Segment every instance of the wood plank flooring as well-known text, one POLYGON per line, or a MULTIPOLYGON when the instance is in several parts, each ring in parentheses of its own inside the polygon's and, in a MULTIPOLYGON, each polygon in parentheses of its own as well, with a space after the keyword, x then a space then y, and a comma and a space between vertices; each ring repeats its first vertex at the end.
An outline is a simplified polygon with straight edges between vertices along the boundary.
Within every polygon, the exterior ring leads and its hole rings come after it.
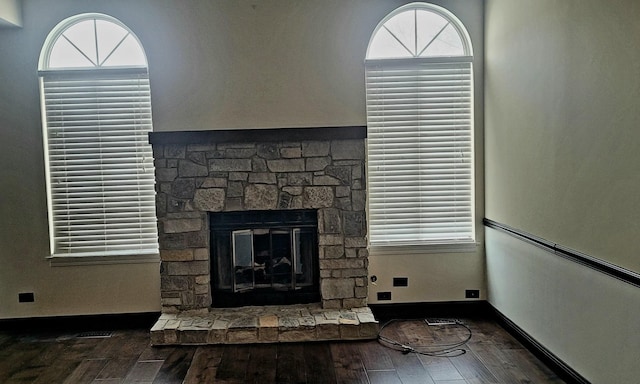
MULTIPOLYGON (((32 332, 0 331, 0 383, 88 383, 101 384, 124 383, 222 383, 226 384, 247 383, 366 383, 374 384, 415 383, 441 384, 511 383, 564 383, 493 320, 461 318, 472 331, 471 340, 462 347, 466 353, 456 357, 436 357, 413 353, 406 353, 385 347, 376 341, 296 343, 281 344, 151 347, 148 329, 114 330, 110 337, 81 338, 70 332, 32 332)), ((447 344, 463 340, 468 332, 461 326, 430 327, 420 320, 393 322, 383 330, 383 334, 403 344, 433 350, 434 344, 447 344)))

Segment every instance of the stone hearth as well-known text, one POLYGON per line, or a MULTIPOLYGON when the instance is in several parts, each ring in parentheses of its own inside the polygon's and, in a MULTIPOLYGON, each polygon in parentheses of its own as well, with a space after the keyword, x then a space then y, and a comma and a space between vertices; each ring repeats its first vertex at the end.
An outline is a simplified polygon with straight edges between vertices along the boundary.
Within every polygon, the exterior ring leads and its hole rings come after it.
MULTIPOLYGON (((217 313, 245 313, 245 322, 265 317, 254 316, 255 310, 210 308, 212 303, 209 212, 311 209, 317 210, 320 302, 314 308, 313 316, 300 315, 304 338, 314 333, 317 339, 325 339, 321 327, 314 325, 311 333, 309 319, 320 313, 329 313, 332 321, 335 313, 345 313, 345 327, 352 316, 347 313, 367 313, 367 281, 368 255, 366 233, 365 127, 319 128, 156 132, 150 134, 156 168, 157 210, 161 261, 161 295, 163 316, 154 328, 156 344, 177 342, 173 335, 160 338, 158 329, 169 330, 177 323, 169 320, 183 319, 177 329, 189 330, 190 324, 221 324, 217 313), (191 323, 186 317, 195 317, 191 323)), ((338 340, 355 333, 345 329, 338 340)), ((227 334, 224 342, 233 342, 234 337, 227 334)), ((279 326, 286 328, 286 321, 278 322, 279 326)), ((179 335, 178 342, 190 337, 179 335)), ((363 331, 362 335, 369 335, 371 331, 363 331)), ((284 337, 281 341, 295 341, 284 337)), ((250 342, 263 342, 259 338, 250 342)))
POLYGON ((195 314, 187 312, 163 314, 151 330, 151 341, 153 345, 228 344, 293 342, 310 341, 376 339, 378 330, 378 324, 368 307, 338 310, 321 309, 319 304, 309 304, 308 305, 268 306, 218 309, 213 308, 206 313, 195 314))

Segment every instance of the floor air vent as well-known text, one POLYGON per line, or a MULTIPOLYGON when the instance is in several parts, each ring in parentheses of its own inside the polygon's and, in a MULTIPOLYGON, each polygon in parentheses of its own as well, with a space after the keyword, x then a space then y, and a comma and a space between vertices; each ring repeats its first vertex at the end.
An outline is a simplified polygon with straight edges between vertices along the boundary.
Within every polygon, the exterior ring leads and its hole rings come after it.
POLYGON ((112 331, 88 331, 77 334, 76 338, 108 338, 112 336, 112 331))

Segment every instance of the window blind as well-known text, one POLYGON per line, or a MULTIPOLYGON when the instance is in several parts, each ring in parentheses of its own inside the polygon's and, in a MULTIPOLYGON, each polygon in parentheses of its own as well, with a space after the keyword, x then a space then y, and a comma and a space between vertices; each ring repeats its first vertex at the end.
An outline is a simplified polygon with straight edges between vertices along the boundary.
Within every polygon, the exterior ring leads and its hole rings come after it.
POLYGON ((366 73, 368 131, 368 172, 369 238, 372 246, 439 244, 469 242, 474 240, 473 219, 472 69, 471 62, 434 62, 414 60, 367 63, 366 73))
POLYGON ((152 150, 147 138, 152 126, 149 83, 147 74, 119 73, 112 75, 91 71, 90 75, 78 74, 43 74, 42 80, 48 156, 48 171, 51 218, 53 233, 52 252, 54 256, 68 255, 75 256, 152 254, 158 252, 158 244, 155 211, 154 173, 152 150))

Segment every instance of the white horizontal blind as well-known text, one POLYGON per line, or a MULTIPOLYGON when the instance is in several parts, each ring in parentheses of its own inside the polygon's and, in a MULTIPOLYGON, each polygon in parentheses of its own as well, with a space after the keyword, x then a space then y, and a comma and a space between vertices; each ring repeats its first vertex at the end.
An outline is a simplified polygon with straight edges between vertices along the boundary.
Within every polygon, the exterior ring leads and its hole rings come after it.
POLYGON ((472 68, 470 62, 432 62, 413 60, 367 63, 366 74, 368 130, 368 189, 370 242, 372 246, 435 244, 470 242, 474 240, 473 219, 473 155, 472 132, 472 68))
POLYGON ((53 232, 53 256, 67 255, 74 256, 154 254, 158 252, 158 243, 155 210, 154 173, 152 152, 147 133, 152 129, 149 82, 147 74, 100 74, 92 70, 89 76, 82 74, 43 74, 43 92, 46 120, 50 195, 53 232))

